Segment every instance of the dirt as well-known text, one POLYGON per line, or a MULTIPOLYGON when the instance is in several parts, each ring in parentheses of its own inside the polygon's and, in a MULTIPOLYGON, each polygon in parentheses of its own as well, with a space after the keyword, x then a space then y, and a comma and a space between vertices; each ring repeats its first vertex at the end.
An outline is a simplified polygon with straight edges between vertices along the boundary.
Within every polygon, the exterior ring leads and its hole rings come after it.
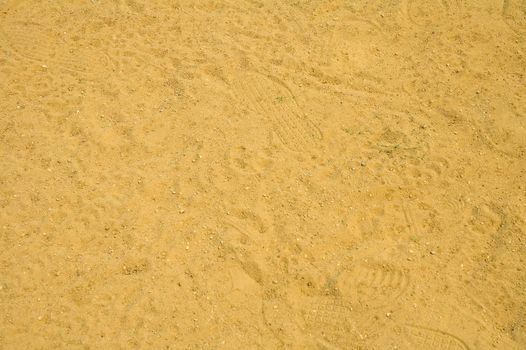
POLYGON ((151 1, 129 0, 18 1, 0 0, 0 349, 516 349, 526 349, 526 3, 522 0, 294 0, 151 1))

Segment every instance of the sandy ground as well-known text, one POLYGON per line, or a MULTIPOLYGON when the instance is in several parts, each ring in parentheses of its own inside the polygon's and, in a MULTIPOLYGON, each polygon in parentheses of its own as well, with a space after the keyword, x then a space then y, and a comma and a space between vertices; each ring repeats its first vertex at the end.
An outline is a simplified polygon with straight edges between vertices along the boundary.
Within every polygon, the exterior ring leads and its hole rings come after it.
POLYGON ((472 349, 526 349, 526 3, 522 0, 304 0, 142 1, 136 0, 0 1, 0 349, 472 349))

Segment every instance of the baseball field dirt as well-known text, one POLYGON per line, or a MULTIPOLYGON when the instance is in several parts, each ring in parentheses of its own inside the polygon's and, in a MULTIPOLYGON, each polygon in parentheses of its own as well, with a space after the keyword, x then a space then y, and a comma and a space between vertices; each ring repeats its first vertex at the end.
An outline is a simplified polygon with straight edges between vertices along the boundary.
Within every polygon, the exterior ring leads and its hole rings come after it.
POLYGON ((453 350, 526 349, 526 0, 505 0, 0 0, 0 349, 182 349, 453 350))

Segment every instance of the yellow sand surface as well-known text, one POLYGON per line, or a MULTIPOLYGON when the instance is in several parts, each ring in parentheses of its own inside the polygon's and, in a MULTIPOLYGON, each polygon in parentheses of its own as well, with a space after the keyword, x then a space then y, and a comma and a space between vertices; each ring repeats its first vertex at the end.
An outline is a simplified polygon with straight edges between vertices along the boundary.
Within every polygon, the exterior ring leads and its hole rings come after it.
POLYGON ((0 349, 361 349, 526 350, 526 0, 0 0, 0 349))

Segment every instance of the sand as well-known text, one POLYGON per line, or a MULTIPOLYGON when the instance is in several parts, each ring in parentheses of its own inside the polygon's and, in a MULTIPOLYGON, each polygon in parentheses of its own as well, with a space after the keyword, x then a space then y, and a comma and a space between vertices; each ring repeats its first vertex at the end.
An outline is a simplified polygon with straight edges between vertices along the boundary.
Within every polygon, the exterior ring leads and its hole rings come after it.
POLYGON ((101 0, 46 1, 0 0, 0 349, 484 349, 526 349, 526 5, 523 0, 338 0, 105 1, 101 0))

